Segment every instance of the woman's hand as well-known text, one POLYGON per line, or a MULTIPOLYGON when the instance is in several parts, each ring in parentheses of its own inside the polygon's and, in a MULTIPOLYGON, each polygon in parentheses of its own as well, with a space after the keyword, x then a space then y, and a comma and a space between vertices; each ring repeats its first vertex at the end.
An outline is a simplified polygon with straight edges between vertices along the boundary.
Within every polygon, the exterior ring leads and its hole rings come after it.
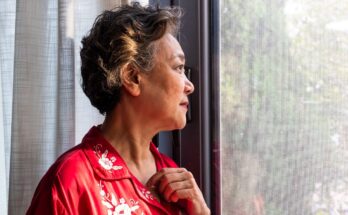
POLYGON ((211 213, 205 202, 202 193, 199 188, 191 172, 188 171, 184 168, 164 168, 152 176, 149 180, 146 185, 151 190, 156 190, 160 196, 164 199, 169 202, 177 202, 181 200, 186 200, 187 204, 186 207, 188 215, 207 215, 211 213))

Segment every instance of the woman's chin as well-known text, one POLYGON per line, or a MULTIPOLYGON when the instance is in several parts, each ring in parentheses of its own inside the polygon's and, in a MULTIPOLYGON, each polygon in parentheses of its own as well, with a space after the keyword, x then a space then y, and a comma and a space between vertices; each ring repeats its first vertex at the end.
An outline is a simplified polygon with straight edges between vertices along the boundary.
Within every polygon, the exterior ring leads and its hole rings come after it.
POLYGON ((186 116, 184 119, 177 123, 177 125, 175 129, 173 130, 178 130, 183 129, 186 125, 186 116))
POLYGON ((173 120, 171 120, 171 123, 167 124, 168 125, 162 127, 162 131, 167 131, 178 130, 183 129, 186 125, 186 116, 179 119, 173 120))

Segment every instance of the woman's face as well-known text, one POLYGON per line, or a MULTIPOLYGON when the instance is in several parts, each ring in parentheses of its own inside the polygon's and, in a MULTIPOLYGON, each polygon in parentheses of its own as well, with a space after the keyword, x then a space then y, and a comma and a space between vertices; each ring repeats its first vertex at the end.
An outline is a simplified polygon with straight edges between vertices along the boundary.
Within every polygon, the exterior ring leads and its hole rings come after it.
POLYGON ((186 113, 188 109, 188 95, 194 91, 194 86, 187 78, 184 72, 185 58, 182 48, 174 36, 168 33, 166 33, 163 37, 156 42, 156 46, 154 54, 154 68, 148 73, 143 73, 141 89, 143 93, 143 98, 144 110, 149 115, 151 120, 158 123, 158 130, 167 130, 180 129, 184 127, 186 123, 186 113))

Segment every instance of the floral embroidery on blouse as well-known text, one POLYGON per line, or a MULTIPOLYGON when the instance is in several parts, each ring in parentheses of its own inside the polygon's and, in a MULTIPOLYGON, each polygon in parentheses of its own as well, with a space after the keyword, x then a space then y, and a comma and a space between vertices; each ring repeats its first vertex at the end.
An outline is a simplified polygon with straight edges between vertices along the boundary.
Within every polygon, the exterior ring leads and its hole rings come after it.
POLYGON ((148 199, 153 200, 154 198, 154 197, 151 192, 143 188, 140 188, 141 193, 148 199))
POLYGON ((139 209, 138 201, 136 201, 132 199, 129 200, 130 204, 126 203, 126 202, 125 198, 121 198, 117 199, 114 194, 110 194, 106 192, 105 193, 104 187, 105 186, 100 183, 98 186, 100 187, 100 194, 102 198, 102 204, 107 207, 108 213, 108 215, 131 215, 133 211, 134 212, 139 209))
POLYGON ((114 167, 114 163, 116 160, 117 159, 113 156, 109 158, 108 156, 108 152, 107 148, 102 154, 102 146, 99 144, 94 147, 94 151, 97 157, 99 158, 98 163, 105 169, 111 172, 111 170, 118 170, 122 169, 122 166, 119 166, 115 165, 114 167))

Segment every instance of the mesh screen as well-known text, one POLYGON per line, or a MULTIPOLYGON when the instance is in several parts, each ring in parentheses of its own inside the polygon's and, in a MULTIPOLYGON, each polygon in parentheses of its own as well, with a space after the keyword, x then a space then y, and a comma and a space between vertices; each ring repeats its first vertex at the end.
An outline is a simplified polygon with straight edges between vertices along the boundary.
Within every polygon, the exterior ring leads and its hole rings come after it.
POLYGON ((348 0, 220 0, 221 66, 220 82, 222 181, 222 214, 245 215, 282 215, 323 214, 337 215, 348 214, 348 139, 348 0))

